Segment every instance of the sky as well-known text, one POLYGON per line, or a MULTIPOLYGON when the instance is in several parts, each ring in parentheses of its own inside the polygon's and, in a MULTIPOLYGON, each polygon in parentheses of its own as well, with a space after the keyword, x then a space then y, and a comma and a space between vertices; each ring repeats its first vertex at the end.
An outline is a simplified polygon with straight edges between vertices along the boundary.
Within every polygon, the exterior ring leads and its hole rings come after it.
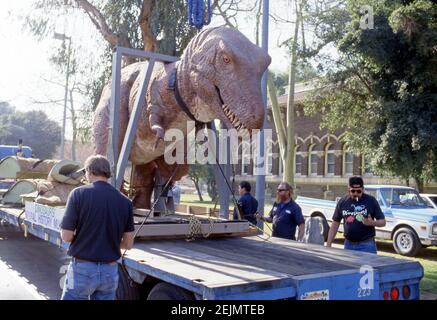
MULTIPOLYGON (((21 111, 36 110, 42 110, 53 120, 62 125, 65 76, 54 68, 49 60, 50 54, 57 47, 61 46, 61 41, 47 38, 40 41, 23 28, 23 18, 27 15, 32 13, 31 6, 34 0, 22 0, 18 1, 0 0, 0 101, 6 101, 21 111), (47 101, 57 100, 59 103, 51 103, 47 101)), ((54 31, 71 36, 74 46, 80 46, 83 50, 83 54, 93 59, 99 55, 103 47, 103 40, 89 20, 83 13, 68 17, 68 21, 62 20, 58 21, 54 31)), ((271 66, 271 70, 286 72, 288 68, 288 60, 284 48, 277 48, 277 43, 289 37, 292 33, 292 25, 277 25, 271 22, 269 26, 269 53, 273 58, 271 66)), ((253 23, 247 22, 247 17, 242 13, 239 18, 239 29, 253 42, 255 33, 253 23)), ((271 12, 280 11, 282 17, 290 19, 292 12, 285 8, 276 8, 272 5, 271 12)), ((71 127, 67 120, 66 133, 66 140, 71 136, 71 127)), ((212 25, 221 23, 213 20, 212 25)))

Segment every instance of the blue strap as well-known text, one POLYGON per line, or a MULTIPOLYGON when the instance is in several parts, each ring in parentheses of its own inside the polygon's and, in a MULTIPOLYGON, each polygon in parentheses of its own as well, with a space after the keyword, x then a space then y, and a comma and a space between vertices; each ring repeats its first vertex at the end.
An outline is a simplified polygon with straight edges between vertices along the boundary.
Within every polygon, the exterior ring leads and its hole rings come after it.
POLYGON ((212 1, 208 0, 207 5, 208 6, 207 11, 207 19, 205 22, 204 15, 204 0, 188 0, 188 17, 189 23, 191 26, 195 26, 196 28, 200 30, 204 25, 208 25, 210 23, 211 19, 212 12, 211 11, 211 2, 212 1))

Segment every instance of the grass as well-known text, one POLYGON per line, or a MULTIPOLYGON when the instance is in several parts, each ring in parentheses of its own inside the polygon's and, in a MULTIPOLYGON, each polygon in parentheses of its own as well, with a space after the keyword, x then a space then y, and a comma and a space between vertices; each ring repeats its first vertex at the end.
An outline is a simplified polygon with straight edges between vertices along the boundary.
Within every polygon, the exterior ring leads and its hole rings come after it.
MULTIPOLYGON (((405 257, 401 256, 395 252, 391 241, 381 240, 377 240, 378 254, 385 256, 390 256, 396 258, 407 259, 417 261, 424 267, 424 276, 421 282, 421 291, 428 293, 437 294, 437 247, 430 247, 420 251, 417 257, 405 257)), ((214 204, 208 196, 204 196, 204 202, 200 202, 197 194, 187 195, 185 194, 181 196, 181 203, 184 204, 208 207, 213 208, 214 204)), ((342 234, 339 233, 335 242, 340 246, 343 242, 342 234)), ((270 212, 272 205, 266 203, 264 213, 266 215, 270 212)), ((266 223, 267 227, 264 231, 268 234, 271 234, 271 223, 266 223)), ((220 206, 217 203, 217 210, 220 206)), ((231 203, 231 209, 233 206, 231 203)))

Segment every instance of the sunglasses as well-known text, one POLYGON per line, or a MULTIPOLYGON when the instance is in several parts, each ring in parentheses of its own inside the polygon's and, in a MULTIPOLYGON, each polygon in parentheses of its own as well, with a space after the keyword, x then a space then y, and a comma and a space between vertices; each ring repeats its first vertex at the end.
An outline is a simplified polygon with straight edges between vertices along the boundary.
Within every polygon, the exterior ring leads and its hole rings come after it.
POLYGON ((362 190, 360 189, 350 189, 350 192, 353 193, 361 194, 362 192, 362 190))
POLYGON ((277 189, 277 192, 288 191, 288 189, 277 189))

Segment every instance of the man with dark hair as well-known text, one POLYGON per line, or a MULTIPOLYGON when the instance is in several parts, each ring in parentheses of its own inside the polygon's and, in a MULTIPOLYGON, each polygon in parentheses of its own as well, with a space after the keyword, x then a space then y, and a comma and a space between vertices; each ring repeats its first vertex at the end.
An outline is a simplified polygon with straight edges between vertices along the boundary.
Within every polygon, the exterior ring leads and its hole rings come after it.
POLYGON ((332 218, 333 221, 328 235, 327 246, 330 247, 336 235, 341 221, 344 220, 344 234, 345 238, 344 247, 346 249, 367 252, 376 254, 377 250, 374 238, 375 236, 375 227, 384 227, 386 224, 385 218, 377 201, 374 197, 368 194, 364 193, 364 183, 362 178, 358 176, 354 176, 349 179, 348 195, 339 200, 332 218))
POLYGON ((239 185, 239 191, 240 197, 237 203, 238 207, 234 208, 234 212, 233 216, 234 220, 238 220, 238 209, 239 209, 242 220, 243 219, 249 220, 248 221, 256 226, 257 221, 255 215, 257 211, 258 207, 258 202, 251 194, 251 187, 250 183, 246 181, 242 181, 239 185))
POLYGON ((121 249, 132 249, 134 232, 133 209, 131 201, 108 183, 108 179, 111 175, 109 162, 104 156, 90 156, 85 163, 85 175, 90 184, 74 189, 69 196, 65 213, 61 225, 61 236, 63 241, 71 243, 68 252, 72 259, 68 268, 61 299, 66 300, 114 300, 118 283, 118 265, 117 261, 121 256, 121 249))

